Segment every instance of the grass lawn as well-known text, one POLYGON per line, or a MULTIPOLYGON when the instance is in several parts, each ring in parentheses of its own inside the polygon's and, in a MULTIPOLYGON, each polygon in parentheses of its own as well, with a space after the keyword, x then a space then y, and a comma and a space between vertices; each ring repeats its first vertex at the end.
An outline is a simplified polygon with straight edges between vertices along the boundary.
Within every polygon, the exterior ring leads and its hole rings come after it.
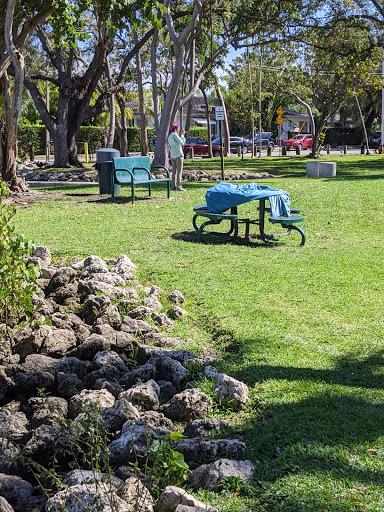
MULTIPOLYGON (((299 207, 306 220, 302 226, 307 236, 306 246, 299 247, 300 236, 294 233, 268 246, 253 239, 252 244, 228 245, 199 244, 187 240, 192 228, 192 207, 204 201, 205 192, 213 183, 186 183, 187 192, 174 194, 171 201, 166 200, 164 188, 155 191, 156 200, 139 199, 134 206, 120 198, 115 202, 87 201, 87 194, 99 192, 97 187, 66 187, 65 198, 45 201, 18 211, 15 222, 18 230, 39 244, 48 245, 56 258, 94 254, 103 257, 116 257, 125 253, 139 266, 141 279, 158 285, 167 291, 177 288, 185 294, 191 317, 177 327, 177 334, 188 338, 193 349, 214 346, 221 358, 217 366, 251 386, 252 409, 234 417, 234 429, 239 428, 248 447, 248 458, 257 465, 253 486, 235 494, 232 489, 199 495, 225 512, 303 511, 324 512, 384 512, 384 299, 383 286, 384 250, 384 156, 335 156, 322 158, 337 162, 337 178, 311 179, 305 177, 305 160, 297 157, 250 159, 231 158, 226 161, 226 172, 267 172, 277 177, 261 180, 262 184, 286 190, 290 193, 293 207, 299 207), (73 194, 84 194, 83 202, 73 194)), ((185 169, 220 172, 220 160, 185 161, 185 169)), ((241 212, 250 211, 258 205, 250 203, 239 207, 241 212)))

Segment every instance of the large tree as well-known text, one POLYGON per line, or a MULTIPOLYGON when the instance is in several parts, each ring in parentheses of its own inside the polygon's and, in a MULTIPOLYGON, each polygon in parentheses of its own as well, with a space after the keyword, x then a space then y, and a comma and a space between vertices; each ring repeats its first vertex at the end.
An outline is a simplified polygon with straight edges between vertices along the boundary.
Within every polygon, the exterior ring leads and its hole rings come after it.
POLYGON ((43 21, 55 9, 55 3, 42 1, 20 3, 15 0, 9 0, 0 2, 5 14, 3 25, 3 32, 4 38, 0 40, 2 48, 0 62, 0 70, 1 92, 3 97, 5 117, 4 122, 4 132, 5 138, 4 142, 0 139, 0 163, 2 180, 6 182, 11 189, 25 188, 24 182, 17 177, 17 134, 21 105, 25 65, 22 49, 28 39, 37 25, 43 21), (9 71, 13 75, 11 78, 9 71))

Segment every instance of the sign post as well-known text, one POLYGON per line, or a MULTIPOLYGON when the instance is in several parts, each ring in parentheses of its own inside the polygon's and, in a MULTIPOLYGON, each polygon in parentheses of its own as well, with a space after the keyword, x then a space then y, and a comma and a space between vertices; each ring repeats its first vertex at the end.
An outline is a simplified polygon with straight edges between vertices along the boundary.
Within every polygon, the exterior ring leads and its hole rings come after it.
POLYGON ((215 108, 215 120, 220 122, 219 123, 219 132, 221 151, 221 174, 223 182, 225 180, 224 167, 224 152, 223 147, 222 126, 222 122, 224 119, 224 107, 220 106, 216 107, 215 108))
POLYGON ((278 115, 277 119, 277 123, 279 127, 279 156, 281 156, 281 148, 282 144, 281 135, 281 126, 283 123, 283 117, 284 111, 282 107, 280 106, 279 106, 276 112, 278 115))

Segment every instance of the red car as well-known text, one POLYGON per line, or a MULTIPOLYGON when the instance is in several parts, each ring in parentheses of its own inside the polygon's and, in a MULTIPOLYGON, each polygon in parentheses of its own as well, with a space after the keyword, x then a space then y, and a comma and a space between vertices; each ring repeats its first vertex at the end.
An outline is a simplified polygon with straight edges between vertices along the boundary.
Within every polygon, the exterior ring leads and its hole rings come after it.
POLYGON ((294 149, 299 148, 300 150, 305 149, 310 149, 312 146, 312 135, 310 134, 301 134, 293 138, 283 141, 282 146, 287 148, 289 149, 293 148, 294 149))
MULTIPOLYGON (((192 158, 192 149, 193 147, 194 156, 208 157, 208 141, 202 138, 198 137, 188 137, 184 146, 183 150, 185 159, 192 158)), ((220 145, 216 144, 212 144, 213 157, 218 157, 221 153, 221 149, 220 145)))

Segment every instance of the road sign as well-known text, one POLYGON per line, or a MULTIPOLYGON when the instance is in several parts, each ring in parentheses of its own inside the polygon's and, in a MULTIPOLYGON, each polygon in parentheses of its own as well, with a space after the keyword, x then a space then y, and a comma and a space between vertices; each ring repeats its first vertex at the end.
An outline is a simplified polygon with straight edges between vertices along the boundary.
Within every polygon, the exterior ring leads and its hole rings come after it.
POLYGON ((220 120, 224 120, 224 107, 215 107, 215 119, 216 121, 220 120))
POLYGON ((278 118, 277 116, 277 123, 278 125, 283 124, 283 117, 279 116, 278 118))
POLYGON ((277 112, 278 116, 282 116, 284 112, 283 108, 280 106, 279 107, 276 112, 277 112))

